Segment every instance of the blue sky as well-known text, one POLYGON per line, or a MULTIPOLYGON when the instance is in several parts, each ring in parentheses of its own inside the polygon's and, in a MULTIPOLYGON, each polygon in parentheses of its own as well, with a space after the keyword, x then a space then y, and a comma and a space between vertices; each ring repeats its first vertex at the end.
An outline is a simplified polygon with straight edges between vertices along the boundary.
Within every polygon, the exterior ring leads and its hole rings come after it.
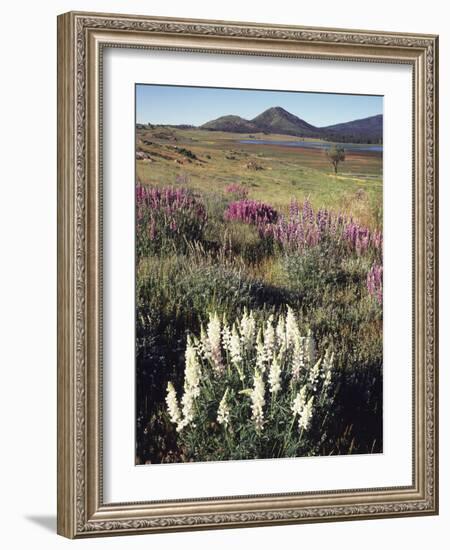
POLYGON ((326 126, 383 113, 383 97, 376 96, 299 92, 289 92, 190 87, 137 84, 136 89, 136 119, 138 123, 169 124, 186 124, 199 125, 224 115, 237 115, 247 119, 253 118, 269 107, 279 106, 316 126, 326 126))

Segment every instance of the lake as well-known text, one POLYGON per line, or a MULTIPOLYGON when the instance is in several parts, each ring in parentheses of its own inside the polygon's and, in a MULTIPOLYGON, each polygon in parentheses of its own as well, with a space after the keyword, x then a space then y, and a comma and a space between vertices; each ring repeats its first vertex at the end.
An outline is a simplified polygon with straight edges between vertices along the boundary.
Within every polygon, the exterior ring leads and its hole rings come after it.
MULTIPOLYGON (((246 139, 248 140, 239 140, 239 143, 245 144, 266 145, 275 145, 289 147, 295 147, 311 149, 326 149, 333 145, 331 142, 324 142, 302 141, 297 140, 295 141, 286 141, 282 140, 278 141, 272 140, 246 139)), ((375 144, 360 144, 340 143, 336 144, 342 147, 347 151, 375 152, 379 153, 383 151, 383 145, 375 144)))

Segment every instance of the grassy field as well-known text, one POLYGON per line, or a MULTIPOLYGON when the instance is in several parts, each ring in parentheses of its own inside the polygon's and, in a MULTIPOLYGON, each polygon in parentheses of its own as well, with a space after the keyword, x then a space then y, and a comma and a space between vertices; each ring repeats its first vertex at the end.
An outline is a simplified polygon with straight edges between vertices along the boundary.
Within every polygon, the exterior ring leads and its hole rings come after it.
POLYGON ((136 292, 136 464, 382 452, 382 154, 349 147, 337 175, 323 150, 281 146, 278 142, 295 140, 285 135, 241 134, 166 127, 138 128, 136 136, 136 253, 137 263, 136 292), (241 144, 244 139, 262 139, 270 144, 241 144))
POLYGON ((221 193, 229 183, 239 182, 248 189, 250 198, 269 202, 277 208, 286 207, 293 197, 300 200, 308 197, 314 208, 327 207, 355 216, 362 223, 372 226, 380 225, 382 217, 382 157, 380 153, 354 151, 346 153, 346 159, 339 167, 339 172, 336 176, 323 150, 288 147, 278 145, 242 144, 240 140, 257 139, 277 141, 291 141, 297 139, 287 135, 237 134, 199 130, 183 130, 171 128, 156 128, 151 130, 139 130, 137 134, 137 149, 149 154, 150 159, 137 160, 137 177, 140 183, 167 186, 182 182, 185 187, 208 193, 221 193), (188 158, 180 149, 192 152, 196 158, 188 158))

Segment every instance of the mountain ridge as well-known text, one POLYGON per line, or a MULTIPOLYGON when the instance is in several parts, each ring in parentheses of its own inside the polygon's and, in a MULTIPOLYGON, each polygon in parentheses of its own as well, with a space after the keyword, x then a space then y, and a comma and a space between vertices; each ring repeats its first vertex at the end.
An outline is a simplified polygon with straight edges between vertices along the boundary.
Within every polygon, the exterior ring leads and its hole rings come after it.
POLYGON ((280 134, 306 138, 321 138, 325 140, 347 142, 382 143, 383 139, 383 115, 379 114, 342 123, 321 127, 315 126, 300 118, 281 107, 277 106, 267 109, 252 119, 248 120, 236 115, 226 115, 202 124, 199 128, 212 131, 226 131, 240 133, 255 133, 259 132, 280 134))

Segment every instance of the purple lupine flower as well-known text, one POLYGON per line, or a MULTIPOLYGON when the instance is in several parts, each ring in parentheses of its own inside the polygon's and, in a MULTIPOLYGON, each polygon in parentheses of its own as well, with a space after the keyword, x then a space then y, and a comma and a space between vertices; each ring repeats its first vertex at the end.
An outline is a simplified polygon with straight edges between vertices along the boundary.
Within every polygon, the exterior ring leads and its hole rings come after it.
POLYGON ((381 265, 374 263, 369 271, 367 275, 367 289, 370 295, 375 298, 381 306, 383 299, 383 268, 381 265))
POLYGON ((314 219, 314 212, 311 204, 308 199, 306 199, 303 204, 302 213, 302 217, 304 222, 308 223, 312 223, 314 219))
POLYGON ((175 241, 184 248, 186 242, 200 239, 207 221, 206 211, 204 206, 191 191, 183 188, 161 188, 138 185, 136 187, 136 220, 137 248, 138 254, 145 254, 152 250, 161 250, 167 240, 175 241))
POLYGON ((371 236, 371 243, 374 247, 375 249, 380 250, 382 249, 383 241, 382 231, 374 231, 371 236))
POLYGON ((263 225, 259 224, 259 230, 261 237, 270 238, 284 248, 300 251, 318 245, 324 237, 342 243, 358 255, 364 254, 369 248, 379 252, 382 248, 382 235, 380 231, 372 231, 368 228, 360 225, 351 218, 347 218, 341 213, 336 214, 327 209, 321 208, 315 213, 309 199, 300 204, 294 199, 289 206, 289 218, 278 214, 277 221, 263 225))
POLYGON ((317 225, 321 233, 325 233, 329 228, 331 221, 331 216, 329 211, 325 209, 319 209, 317 213, 316 219, 317 221, 317 225))
POLYGON ((368 250, 369 246, 373 246, 377 250, 381 248, 381 233, 377 232, 371 233, 367 227, 361 226, 350 219, 350 221, 346 223, 344 222, 343 238, 359 256, 368 250), (377 237, 374 239, 374 234, 377 237))
POLYGON ((248 199, 244 199, 237 201, 231 202, 224 214, 224 218, 229 221, 240 221, 249 224, 257 225, 257 226, 276 222, 278 215, 275 209, 269 205, 262 202, 248 199))
POLYGON ((298 218, 300 213, 300 205, 296 199, 292 199, 290 203, 289 214, 291 219, 298 218))

